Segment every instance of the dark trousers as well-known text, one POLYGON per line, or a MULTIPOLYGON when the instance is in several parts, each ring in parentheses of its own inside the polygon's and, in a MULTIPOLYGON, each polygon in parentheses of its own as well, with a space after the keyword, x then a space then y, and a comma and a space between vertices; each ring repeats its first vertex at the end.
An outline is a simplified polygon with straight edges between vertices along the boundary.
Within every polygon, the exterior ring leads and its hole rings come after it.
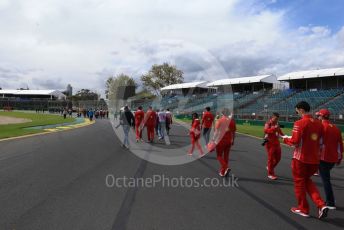
POLYGON ((166 121, 166 127, 167 135, 169 135, 169 132, 171 128, 171 125, 169 121, 166 121))
POLYGON ((209 142, 210 138, 210 136, 211 128, 203 128, 203 137, 205 141, 206 146, 209 142))
POLYGON ((333 206, 335 206, 335 201, 332 187, 331 180, 330 170, 334 167, 335 163, 331 163, 323 161, 320 161, 319 170, 321 178, 323 183, 326 196, 326 205, 333 206))

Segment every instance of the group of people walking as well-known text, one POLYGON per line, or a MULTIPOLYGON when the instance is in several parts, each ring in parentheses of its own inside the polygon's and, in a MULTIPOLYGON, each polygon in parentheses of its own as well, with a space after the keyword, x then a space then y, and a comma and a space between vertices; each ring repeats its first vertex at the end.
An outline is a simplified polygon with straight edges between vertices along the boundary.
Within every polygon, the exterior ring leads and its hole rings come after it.
POLYGON ((158 136, 159 140, 161 140, 168 136, 170 132, 171 126, 173 122, 172 118, 172 114, 169 109, 163 110, 155 110, 150 106, 145 113, 142 107, 140 105, 134 113, 131 112, 128 106, 125 106, 123 111, 120 114, 120 123, 123 127, 124 135, 123 147, 129 148, 129 139, 128 135, 131 127, 135 128, 136 142, 143 142, 142 133, 145 127, 147 131, 148 142, 153 143, 156 135, 158 136))
POLYGON ((207 152, 216 150, 217 158, 220 164, 219 176, 223 177, 227 176, 230 171, 229 162, 229 155, 231 147, 234 143, 236 129, 236 125, 234 120, 231 115, 229 109, 223 109, 218 117, 215 121, 215 118, 211 111, 210 107, 206 107, 204 112, 203 112, 201 121, 199 120, 199 116, 197 113, 193 113, 192 118, 192 122, 191 127, 189 133, 191 141, 191 148, 188 152, 188 155, 192 156, 194 151, 195 147, 198 149, 200 156, 204 155, 204 151, 200 143, 201 132, 203 135, 205 145, 205 149, 207 152), (212 139, 210 140, 211 131, 214 123, 215 122, 215 126, 214 133, 212 139))
MULTIPOLYGON (((306 101, 301 101, 295 107, 297 114, 302 118, 295 122, 293 128, 291 137, 284 134, 279 123, 279 113, 273 113, 271 117, 266 123, 264 127, 264 144, 267 154, 267 167, 266 165, 268 179, 273 180, 278 180, 275 170, 281 159, 282 150, 280 140, 286 144, 294 148, 291 166, 294 185, 294 190, 298 205, 291 208, 291 212, 305 217, 309 217, 309 206, 306 196, 309 195, 318 208, 318 218, 326 217, 329 209, 336 209, 330 173, 335 164, 340 165, 343 155, 343 143, 341 132, 335 125, 330 122, 330 113, 328 109, 323 109, 316 113, 315 119, 310 113, 311 107, 306 101), (316 186, 310 177, 319 172, 324 185, 326 200, 323 200, 316 186)), ((224 109, 215 117, 212 113, 210 108, 206 107, 201 117, 196 113, 192 113, 192 122, 189 132, 191 147, 187 153, 188 155, 192 156, 196 147, 202 157, 207 152, 216 151, 218 163, 220 164, 219 175, 224 178, 230 172, 229 157, 231 148, 234 144, 236 129, 236 124, 229 109, 224 109), (202 135, 205 143, 204 149, 200 142, 202 135), (211 133, 213 126, 214 128, 213 136, 211 133)), ((125 136, 124 138, 123 147, 129 147, 128 133, 129 134, 130 127, 135 127, 137 142, 142 141, 142 132, 145 126, 147 130, 148 142, 153 142, 155 134, 161 139, 168 135, 172 122, 172 115, 169 110, 154 111, 151 106, 145 113, 140 105, 133 115, 127 105, 121 114, 120 121, 123 126, 125 136)))
POLYGON ((94 109, 90 108, 92 109, 83 109, 83 110, 78 112, 78 117, 81 117, 81 113, 82 114, 84 118, 89 118, 92 122, 93 118, 100 119, 110 118, 109 117, 109 111, 104 109, 94 109))
POLYGON ((281 138, 284 143, 294 148, 292 163, 291 164, 295 195, 299 206, 291 207, 291 212, 305 217, 309 217, 309 205, 307 201, 307 193, 318 208, 318 218, 326 217, 329 209, 336 209, 334 196, 331 181, 330 173, 335 164, 339 165, 341 163, 343 154, 343 142, 341 132, 335 125, 330 122, 330 111, 326 109, 322 109, 316 113, 316 119, 310 113, 311 107, 306 101, 301 101, 294 107, 301 119, 295 122, 292 131, 292 136, 288 136, 284 135, 278 122, 279 118, 279 113, 274 113, 269 121, 267 121, 264 128, 265 138, 264 142, 268 156, 267 167, 268 178, 272 180, 278 179, 275 173, 275 169, 281 158, 281 147, 279 139, 281 138), (326 197, 326 202, 322 199, 318 190, 311 177, 316 174, 319 172, 323 183, 326 197))

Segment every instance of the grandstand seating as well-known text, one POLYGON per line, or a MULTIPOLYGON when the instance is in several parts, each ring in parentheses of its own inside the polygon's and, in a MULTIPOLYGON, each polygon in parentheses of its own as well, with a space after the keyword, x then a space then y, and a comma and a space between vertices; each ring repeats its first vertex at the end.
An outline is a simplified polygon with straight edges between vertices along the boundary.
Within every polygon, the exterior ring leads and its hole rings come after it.
POLYGON ((322 106, 320 107, 324 108, 328 108, 331 112, 331 113, 336 114, 344 114, 344 93, 334 98, 322 106))
MULTIPOLYGON (((274 111, 279 112, 282 114, 294 114, 294 107, 299 101, 303 100, 309 102, 313 110, 316 110, 330 100, 339 95, 343 93, 343 90, 337 89, 333 89, 331 90, 307 91, 296 92, 288 91, 272 92, 263 97, 251 104, 241 109, 240 113, 250 114, 254 113, 259 114, 265 111, 265 109, 268 111, 274 111)), ((343 97, 338 97, 337 102, 334 101, 331 105, 337 114, 343 107, 341 103, 343 101, 343 97)))
POLYGON ((273 90, 271 91, 266 93, 264 97, 262 97, 258 100, 255 100, 254 103, 252 103, 249 105, 243 108, 242 108, 240 112, 243 113, 247 114, 258 113, 262 112, 265 108, 269 108, 273 106, 275 104, 289 97, 293 94, 293 92, 288 90, 289 91, 281 91, 273 90))
POLYGON ((319 108, 319 107, 333 98, 343 93, 343 90, 339 89, 332 89, 328 90, 308 91, 303 91, 299 92, 272 106, 270 109, 282 113, 294 113, 294 106, 300 101, 306 101, 310 104, 312 109, 315 110, 319 108))
MULTIPOLYGON (((230 108, 233 106, 236 114, 245 115, 251 115, 254 113, 257 115, 262 115, 273 111, 278 112, 283 116, 295 115, 294 107, 299 101, 303 100, 309 102, 313 110, 314 111, 325 107, 330 109, 333 114, 344 114, 344 89, 331 89, 329 90, 305 91, 281 90, 276 90, 253 92, 230 94, 215 94, 191 96, 177 96, 163 97, 161 101, 157 100, 153 103, 153 107, 158 108, 169 108, 180 113, 202 112, 205 106, 210 106, 213 111, 225 106, 230 108)), ((145 101, 140 103, 142 104, 146 110, 151 103, 152 105, 152 101, 145 101)), ((138 103, 135 107, 139 105, 138 103)))

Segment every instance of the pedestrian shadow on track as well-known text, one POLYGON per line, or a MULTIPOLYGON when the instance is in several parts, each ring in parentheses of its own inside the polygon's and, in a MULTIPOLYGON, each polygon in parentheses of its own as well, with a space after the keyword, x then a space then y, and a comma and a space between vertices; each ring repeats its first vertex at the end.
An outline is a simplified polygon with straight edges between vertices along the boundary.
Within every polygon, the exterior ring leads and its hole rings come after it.
POLYGON ((259 179, 249 178, 241 177, 239 178, 241 182, 243 181, 257 183, 266 184, 281 185, 285 185, 292 186, 293 184, 294 183, 289 183, 284 181, 278 180, 280 179, 276 180, 272 181, 273 180, 263 179, 259 179))
POLYGON ((217 159, 216 157, 209 156, 206 156, 202 157, 202 159, 214 160, 218 160, 217 159))
MULTIPOLYGON (((278 177, 278 180, 287 181, 289 181, 293 183, 294 182, 292 178, 280 177, 278 177)), ((337 190, 344 190, 344 187, 343 186, 339 186, 334 184, 332 184, 332 187, 337 190)), ((313 183, 315 183, 317 187, 323 187, 323 183, 321 182, 314 181, 314 178, 312 178, 313 183)), ((332 181, 332 178, 331 179, 332 181)))
MULTIPOLYGON (((213 160, 217 160, 216 155, 210 155, 212 156, 207 155, 205 156, 203 156, 202 159, 213 160)), ((234 162, 237 160, 233 159, 229 159, 230 162, 234 162)))
MULTIPOLYGON (((139 189, 140 188, 136 186, 133 188, 129 188, 125 195, 119 210, 117 214, 113 223, 112 230, 119 229, 125 229, 127 228, 127 224, 131 213, 132 207, 134 205, 137 193, 139 189)), ((146 159, 142 159, 134 175, 134 178, 142 178, 146 169, 148 163, 146 159)))
POLYGON ((336 211, 344 212, 344 207, 338 207, 337 205, 336 209, 337 207, 336 211))
POLYGON ((286 181, 294 183, 293 179, 291 178, 283 177, 279 176, 278 179, 278 180, 282 181, 286 181))
MULTIPOLYGON (((249 190, 241 186, 240 186, 236 188, 245 194, 255 201, 260 204, 264 207, 269 210, 288 224, 294 228, 298 230, 305 230, 308 229, 304 227, 300 224, 296 222, 291 218, 276 208, 272 206, 269 202, 259 197, 249 190)), ((198 161, 203 165, 209 169, 213 172, 217 170, 212 166, 207 163, 203 160, 198 161)), ((242 179, 243 178, 239 178, 240 182, 242 179)), ((258 182, 261 183, 263 182, 258 182)))
POLYGON ((248 151, 235 149, 232 149, 231 152, 237 152, 248 153, 248 151))
MULTIPOLYGON (((344 227, 344 219, 340 218, 331 218, 329 217, 323 220, 322 221, 328 224, 333 225, 337 227, 339 227, 343 229, 344 227)), ((330 216, 330 211, 329 214, 330 216)))
POLYGON ((332 177, 331 175, 331 181, 344 181, 344 179, 336 177, 332 177))

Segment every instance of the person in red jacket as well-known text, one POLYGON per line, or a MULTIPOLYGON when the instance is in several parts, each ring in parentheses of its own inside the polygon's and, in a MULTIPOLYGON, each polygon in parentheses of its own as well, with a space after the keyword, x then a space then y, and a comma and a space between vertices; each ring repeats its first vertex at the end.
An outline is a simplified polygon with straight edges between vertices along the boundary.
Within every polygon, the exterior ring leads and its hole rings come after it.
POLYGON ((145 125, 147 128, 147 132, 148 142, 150 142, 152 143, 154 139, 154 129, 156 125, 157 115, 155 111, 151 108, 151 105, 146 113, 145 118, 145 125))
POLYGON ((201 156, 204 155, 202 148, 199 142, 201 130, 200 132, 200 122, 199 117, 197 113, 193 113, 192 118, 192 124, 189 133, 191 140, 191 148, 188 152, 188 155, 192 156, 195 146, 197 147, 201 156))
POLYGON ((267 166, 268 174, 268 178, 272 180, 276 180, 277 178, 274 170, 276 166, 277 166, 281 159, 281 148, 279 140, 280 137, 284 136, 283 132, 282 132, 278 123, 279 118, 279 114, 277 113, 273 113, 272 116, 269 121, 267 121, 264 127, 265 139, 266 142, 265 145, 268 156, 267 166))
POLYGON ((142 136, 143 123, 144 119, 144 115, 145 115, 143 110, 142 107, 143 106, 139 106, 136 112, 135 113, 135 120, 136 136, 136 141, 138 142, 139 140, 143 141, 142 136))
POLYGON ((326 109, 321 109, 317 114, 319 118, 322 122, 323 128, 323 143, 320 154, 320 161, 319 170, 321 178, 323 182, 326 198, 326 204, 329 209, 336 209, 335 200, 331 183, 331 177, 330 173, 335 164, 340 165, 343 157, 343 142, 341 132, 336 126, 329 121, 330 115, 330 111, 326 109))
POLYGON ((294 183, 294 189, 296 198, 298 202, 298 207, 291 207, 291 211, 296 214, 300 215, 304 217, 309 217, 309 205, 306 198, 307 192, 311 198, 318 208, 318 217, 319 219, 327 216, 328 209, 325 204, 324 200, 322 199, 318 190, 311 178, 314 173, 318 170, 320 161, 319 156, 321 141, 323 134, 323 130, 321 122, 319 120, 315 119, 309 114, 310 106, 307 102, 303 101, 297 104, 295 108, 297 112, 302 118, 294 123, 294 125, 291 138, 287 137, 284 138, 284 143, 294 147, 294 150, 292 162, 292 172, 294 183))
POLYGON ((230 113, 229 109, 224 109, 221 116, 217 121, 215 125, 215 128, 213 140, 215 142, 216 146, 217 158, 221 166, 219 171, 219 175, 222 177, 226 176, 230 171, 229 164, 229 155, 231 146, 234 145, 235 134, 236 130, 236 125, 234 119, 229 118, 230 113))
POLYGON ((211 110, 210 107, 206 107, 204 112, 202 116, 202 120, 201 127, 203 131, 203 135, 205 142, 205 144, 206 146, 209 142, 210 137, 211 129, 213 125, 214 119, 214 115, 209 111, 211 110))

